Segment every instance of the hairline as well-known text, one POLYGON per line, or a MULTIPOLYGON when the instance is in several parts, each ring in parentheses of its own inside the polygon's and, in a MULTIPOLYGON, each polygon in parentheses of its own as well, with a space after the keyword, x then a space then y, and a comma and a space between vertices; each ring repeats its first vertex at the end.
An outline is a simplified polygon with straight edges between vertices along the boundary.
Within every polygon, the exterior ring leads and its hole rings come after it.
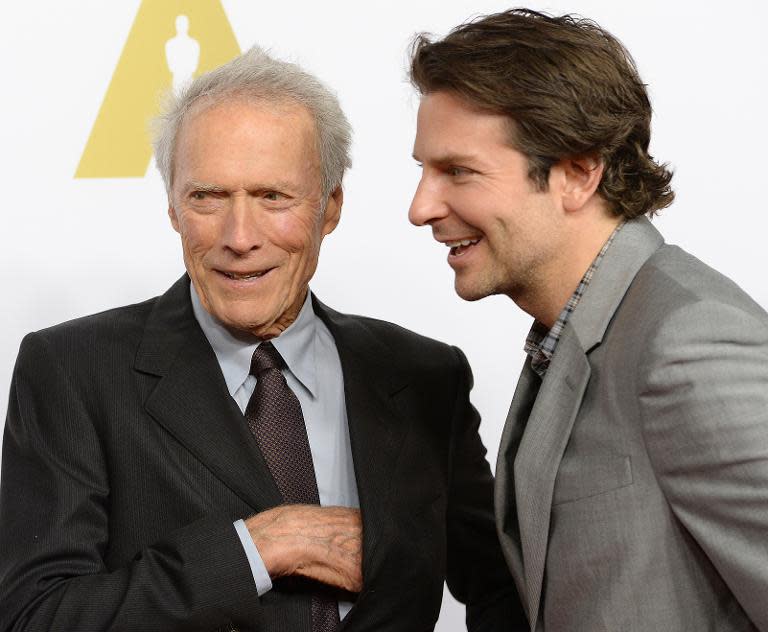
POLYGON ((152 119, 150 126, 157 166, 162 177, 167 196, 171 196, 177 147, 180 131, 191 115, 223 101, 234 98, 271 104, 292 104, 305 107, 314 123, 316 145, 320 159, 321 196, 325 202, 342 187, 344 175, 352 164, 350 152, 352 129, 335 93, 316 77, 296 64, 274 58, 258 46, 253 47, 226 63, 195 78, 178 92, 167 91, 158 115, 152 119))
POLYGON ((321 192, 321 211, 325 209, 327 202, 334 190, 324 191, 322 172, 323 168, 320 146, 320 137, 317 117, 310 107, 297 98, 287 95, 261 93, 241 87, 237 87, 213 93, 205 93, 198 96, 186 106, 179 116, 178 121, 174 127, 169 155, 167 193, 170 203, 172 203, 172 193, 175 180, 176 160, 176 153, 179 139, 183 129, 190 120, 225 103, 241 103, 257 107, 261 105, 278 107, 283 106, 294 107, 306 113, 312 123, 313 137, 319 169, 319 176, 321 192))
POLYGON ((460 90, 450 86, 443 86, 431 87, 423 86, 412 80, 412 84, 422 98, 426 96, 441 93, 451 95, 460 101, 467 107, 477 113, 497 115, 503 118, 504 138, 504 145, 522 154, 525 158, 529 167, 527 175, 529 179, 541 191, 546 191, 549 183, 537 177, 537 171, 535 164, 540 161, 545 160, 556 162, 566 157, 564 156, 541 156, 532 153, 521 145, 518 134, 519 125, 513 116, 501 108, 482 102, 460 90))

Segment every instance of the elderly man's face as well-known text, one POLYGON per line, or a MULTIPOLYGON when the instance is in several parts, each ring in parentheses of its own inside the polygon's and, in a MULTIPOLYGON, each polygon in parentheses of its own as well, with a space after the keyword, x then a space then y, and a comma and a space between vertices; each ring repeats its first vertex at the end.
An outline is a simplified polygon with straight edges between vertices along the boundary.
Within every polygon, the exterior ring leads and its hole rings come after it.
POLYGON ((228 328, 264 338, 277 336, 294 320, 305 299, 308 283, 315 271, 322 238, 334 229, 339 219, 342 198, 340 189, 332 194, 322 214, 320 168, 314 121, 305 107, 295 104, 256 103, 244 100, 232 100, 189 114, 181 129, 175 151, 175 169, 169 213, 174 229, 181 235, 185 265, 204 307, 228 328))

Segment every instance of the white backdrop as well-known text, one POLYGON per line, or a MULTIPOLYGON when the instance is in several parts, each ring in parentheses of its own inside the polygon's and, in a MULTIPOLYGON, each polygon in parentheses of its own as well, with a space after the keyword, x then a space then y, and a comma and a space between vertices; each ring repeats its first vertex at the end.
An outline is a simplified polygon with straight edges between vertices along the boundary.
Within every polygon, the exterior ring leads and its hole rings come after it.
MULTIPOLYGON (((73 175, 141 1, 136 1, 4 2, 0 30, 0 76, 3 80, 0 125, 0 167, 3 179, 0 232, 0 279, 2 283, 2 327, 0 331, 0 409, 6 409, 8 388, 19 343, 25 333, 71 318, 162 293, 183 271, 179 243, 168 223, 162 183, 152 167, 143 179, 75 179, 73 175)), ((410 158, 417 102, 406 80, 406 46, 415 31, 427 30, 440 35, 469 16, 508 8, 507 2, 484 0, 269 2, 225 0, 223 4, 241 49, 258 42, 278 56, 299 62, 335 88, 355 130, 354 165, 346 180, 346 200, 340 228, 326 240, 313 290, 335 309, 381 317, 464 348, 476 374, 473 401, 483 415, 482 433, 492 462, 523 355, 521 348, 531 320, 507 299, 498 297, 471 304, 456 298, 444 248, 433 241, 428 230, 410 227, 405 214, 420 173, 410 158)), ((573 0, 530 4, 531 8, 576 12, 595 19, 618 36, 629 47, 650 90, 655 112, 652 154, 674 166, 677 202, 655 221, 669 241, 683 246, 739 283, 764 307, 768 307, 766 236, 765 164, 768 135, 764 122, 768 92, 768 4, 761 0, 685 3, 656 0, 621 2, 613 0, 573 0)), ((462 610, 447 598, 438 628, 442 632, 464 629, 462 610)))

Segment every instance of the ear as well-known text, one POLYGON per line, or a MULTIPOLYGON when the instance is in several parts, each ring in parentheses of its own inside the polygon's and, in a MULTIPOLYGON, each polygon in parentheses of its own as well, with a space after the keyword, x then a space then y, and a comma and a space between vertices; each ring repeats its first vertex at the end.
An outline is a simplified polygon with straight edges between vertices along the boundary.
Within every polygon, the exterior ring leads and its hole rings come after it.
POLYGON ((343 204, 343 191, 341 186, 338 186, 330 195, 327 202, 323 217, 322 233, 323 237, 331 233, 336 227, 340 220, 341 209, 343 204))
POLYGON ((173 205, 169 202, 168 211, 168 215, 170 219, 172 226, 177 233, 181 232, 180 231, 178 217, 175 209, 173 205))
POLYGON ((568 212, 579 212, 595 194, 601 181, 605 166, 599 158, 592 156, 583 157, 562 159, 557 164, 562 176, 561 183, 561 196, 564 209, 568 212))

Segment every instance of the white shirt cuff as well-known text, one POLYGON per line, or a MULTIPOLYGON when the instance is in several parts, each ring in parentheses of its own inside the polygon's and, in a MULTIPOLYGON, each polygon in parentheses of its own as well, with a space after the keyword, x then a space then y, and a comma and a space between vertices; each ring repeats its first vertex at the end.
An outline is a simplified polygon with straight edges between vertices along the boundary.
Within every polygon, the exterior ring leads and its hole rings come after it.
POLYGON ((243 520, 241 519, 234 522, 233 525, 240 539, 248 560, 257 590, 258 595, 261 596, 272 589, 272 582, 264 563, 257 549, 243 520))

